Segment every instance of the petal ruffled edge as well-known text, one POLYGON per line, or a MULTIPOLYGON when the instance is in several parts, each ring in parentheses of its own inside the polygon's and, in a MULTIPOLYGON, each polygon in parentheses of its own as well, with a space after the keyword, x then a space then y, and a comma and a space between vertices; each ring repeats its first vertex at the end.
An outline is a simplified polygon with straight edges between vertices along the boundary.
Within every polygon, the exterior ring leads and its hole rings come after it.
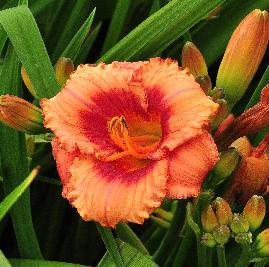
POLYGON ((167 197, 175 199, 179 199, 192 197, 196 197, 200 192, 201 187, 203 182, 205 178, 208 173, 219 159, 219 155, 215 144, 212 137, 207 133, 205 133, 190 140, 173 151, 170 156, 168 169, 169 173, 169 177, 167 182, 167 186, 168 190, 167 197))
POLYGON ((105 163, 97 160, 91 157, 80 157, 75 159, 70 169, 72 176, 68 183, 66 197, 78 211, 81 217, 86 221, 91 220, 97 221, 104 226, 114 227, 118 222, 127 221, 142 224, 146 218, 148 218, 155 208, 159 207, 166 194, 167 168, 167 160, 165 159, 150 163, 150 165, 142 169, 131 172, 123 172, 111 163, 105 163))
POLYGON ((56 165, 58 173, 61 179, 63 185, 63 189, 62 194, 64 198, 66 195, 66 185, 70 179, 71 178, 70 167, 73 163, 74 159, 80 155, 80 151, 76 150, 72 152, 68 152, 67 150, 62 147, 58 139, 54 138, 51 143, 53 155, 56 162, 56 165))
POLYGON ((72 151, 78 147, 82 153, 94 153, 107 148, 108 152, 115 151, 115 147, 108 134, 106 124, 107 120, 111 119, 115 115, 123 115, 124 108, 120 105, 135 105, 134 109, 138 112, 146 111, 147 102, 145 92, 143 88, 137 86, 135 78, 133 76, 134 71, 145 63, 143 62, 137 62, 133 63, 127 62, 114 62, 106 66, 103 62, 98 65, 80 65, 77 70, 73 73, 63 89, 54 97, 50 99, 42 99, 40 103, 43 111, 44 119, 44 126, 52 130, 55 134, 61 143, 68 151, 72 151), (92 124, 87 128, 86 122, 95 118, 95 115, 88 119, 89 112, 98 114, 102 121, 94 122, 95 127, 99 127, 93 134, 90 130, 93 126, 92 124), (114 94, 120 94, 118 99, 110 99, 114 94), (102 139, 97 142, 93 140, 102 134, 102 139), (105 114, 105 110, 112 114, 109 115, 105 114))
POLYGON ((162 139, 159 147, 152 156, 152 158, 158 158, 165 153, 174 149, 194 137, 202 134, 210 125, 210 120, 217 112, 219 105, 211 100, 203 91, 200 86, 195 80, 188 70, 178 67, 177 61, 170 59, 152 58, 148 63, 141 66, 136 72, 137 80, 141 79, 141 83, 145 89, 148 100, 148 112, 152 113, 157 109, 161 115, 162 132, 162 139))

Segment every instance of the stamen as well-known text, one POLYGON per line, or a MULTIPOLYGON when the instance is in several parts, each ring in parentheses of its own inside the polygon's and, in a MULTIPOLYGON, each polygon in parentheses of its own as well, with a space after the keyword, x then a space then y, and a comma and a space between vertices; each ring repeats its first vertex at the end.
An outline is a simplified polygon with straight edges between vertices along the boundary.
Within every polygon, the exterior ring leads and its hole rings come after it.
POLYGON ((129 134, 128 127, 128 126, 124 117, 123 116, 120 118, 121 126, 122 126, 121 128, 124 139, 129 152, 135 157, 141 159, 147 159, 148 157, 148 153, 152 151, 156 148, 159 143, 159 141, 156 142, 150 145, 144 147, 138 145, 133 142, 129 134))

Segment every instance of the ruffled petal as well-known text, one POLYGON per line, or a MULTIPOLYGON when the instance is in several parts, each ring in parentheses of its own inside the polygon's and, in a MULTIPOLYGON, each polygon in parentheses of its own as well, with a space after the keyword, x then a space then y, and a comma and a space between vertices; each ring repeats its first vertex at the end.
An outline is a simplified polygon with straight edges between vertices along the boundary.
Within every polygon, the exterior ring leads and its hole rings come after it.
POLYGON ((205 133, 204 134, 194 138, 190 140, 176 149, 172 152, 169 161, 169 178, 167 184, 168 191, 167 196, 171 198, 181 199, 182 198, 194 197, 198 195, 203 182, 205 178, 208 173, 213 167, 219 158, 218 152, 215 144, 212 138, 209 134, 205 133))
POLYGON ((107 163, 97 160, 91 157, 80 157, 75 159, 73 164, 70 169, 72 176, 67 185, 67 192, 66 196, 79 213, 84 220, 96 220, 104 226, 114 227, 119 221, 129 221, 137 223, 142 223, 156 207, 160 206, 161 202, 166 194, 167 168, 167 160, 165 159, 148 164, 144 168, 140 168, 134 171, 127 171, 124 165, 115 161, 107 163))
POLYGON ((62 194, 65 198, 66 191, 66 187, 65 186, 68 182, 71 177, 70 168, 70 167, 73 163, 74 159, 80 155, 80 152, 77 150, 72 151, 74 152, 69 152, 64 149, 59 142, 58 138, 54 138, 51 143, 52 147, 53 155, 56 161, 57 170, 62 182, 63 186, 63 190, 62 194))
POLYGON ((142 66, 136 71, 136 75, 140 78, 144 88, 145 88, 148 100, 148 112, 151 113, 158 112, 161 117, 162 139, 159 149, 155 152, 155 156, 162 153, 167 150, 171 151, 180 145, 192 138, 203 133, 204 129, 209 126, 211 117, 215 114, 218 108, 218 104, 214 103, 210 98, 206 96, 201 88, 190 73, 189 74, 187 69, 183 70, 178 67, 177 62, 170 59, 164 60, 157 58, 149 60, 149 63, 142 66))
POLYGON ((135 79, 133 79, 133 71, 143 64, 140 62, 132 63, 122 62, 124 63, 115 62, 109 65, 102 64, 96 65, 82 65, 73 73, 63 89, 54 97, 50 99, 45 99, 40 102, 43 109, 45 127, 50 128, 66 148, 71 151, 77 147, 84 153, 93 153, 104 150, 108 153, 115 152, 116 148, 109 135, 107 128, 107 123, 113 116, 120 116, 133 117, 137 114, 141 116, 146 113, 145 108, 147 104, 144 90, 141 86, 137 86, 135 79))

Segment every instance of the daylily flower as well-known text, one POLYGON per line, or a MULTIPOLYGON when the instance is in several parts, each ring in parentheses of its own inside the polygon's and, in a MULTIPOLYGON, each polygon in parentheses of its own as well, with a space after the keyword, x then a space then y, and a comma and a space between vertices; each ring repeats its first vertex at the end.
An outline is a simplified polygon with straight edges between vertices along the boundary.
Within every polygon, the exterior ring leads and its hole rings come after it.
POLYGON ((52 99, 44 99, 41 104, 43 110, 45 127, 50 128, 56 136, 52 143, 53 151, 59 173, 63 183, 63 196, 69 200, 84 220, 94 220, 105 226, 114 227, 119 221, 127 221, 142 223, 155 208, 159 207, 164 197, 179 199, 197 196, 200 191, 201 185, 207 173, 214 165, 218 159, 218 153, 212 138, 207 131, 211 120, 219 106, 206 96, 191 74, 179 68, 176 61, 170 59, 164 60, 157 58, 145 62, 114 62, 108 65, 102 63, 98 65, 80 65, 67 82, 63 89, 52 99))

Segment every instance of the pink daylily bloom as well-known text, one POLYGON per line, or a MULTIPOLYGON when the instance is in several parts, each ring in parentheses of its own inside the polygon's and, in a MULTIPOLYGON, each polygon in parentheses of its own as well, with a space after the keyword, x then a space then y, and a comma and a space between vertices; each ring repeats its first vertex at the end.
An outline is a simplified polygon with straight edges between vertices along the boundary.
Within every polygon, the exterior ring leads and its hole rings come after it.
POLYGON ((203 181, 208 172, 214 165, 218 159, 218 153, 214 142, 208 131, 210 120, 217 111, 218 105, 205 95, 199 85, 188 71, 178 67, 177 62, 169 59, 165 60, 155 58, 144 62, 115 62, 107 65, 102 63, 98 65, 80 65, 60 92, 54 98, 42 100, 41 104, 44 116, 44 125, 53 131, 56 136, 52 143, 53 153, 56 160, 58 171, 63 183, 63 196, 69 200, 84 220, 94 220, 105 226, 114 227, 119 221, 127 221, 142 223, 161 203, 164 197, 168 197, 178 199, 198 196, 203 181))

